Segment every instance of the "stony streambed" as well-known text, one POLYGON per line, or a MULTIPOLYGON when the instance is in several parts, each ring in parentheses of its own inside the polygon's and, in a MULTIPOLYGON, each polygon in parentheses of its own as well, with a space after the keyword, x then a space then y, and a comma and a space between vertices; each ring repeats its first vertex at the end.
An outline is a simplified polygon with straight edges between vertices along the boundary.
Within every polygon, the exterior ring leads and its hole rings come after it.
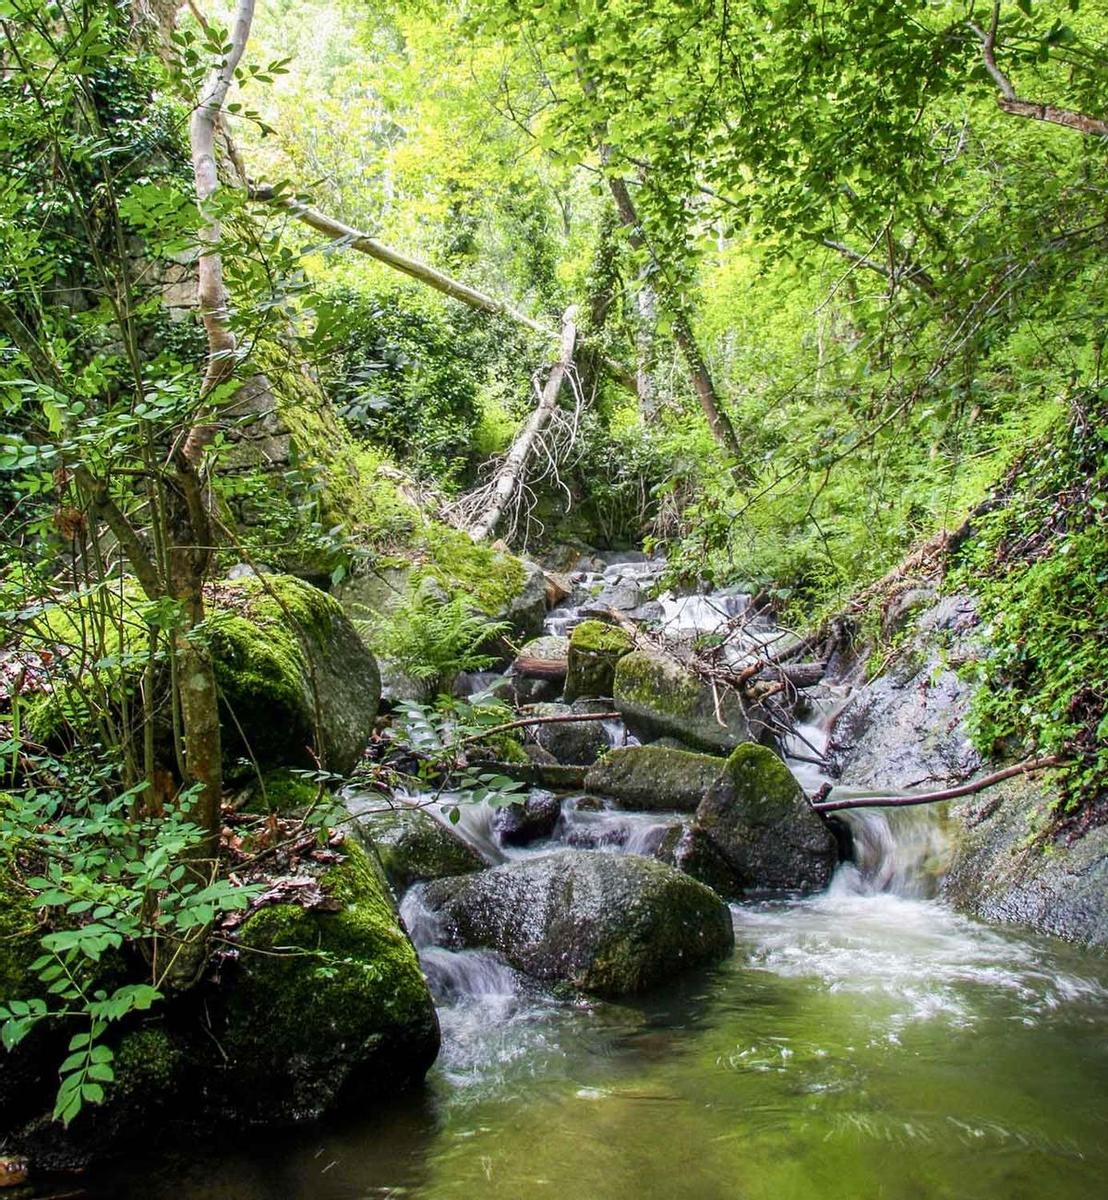
MULTIPOLYGON (((437 1001, 444 1046, 425 1088, 384 1111, 347 1110, 324 1127, 149 1164, 137 1159, 97 1185, 96 1195, 251 1200, 401 1196, 432 1200, 475 1197, 594 1197, 604 1200, 783 1198, 1085 1197, 1099 1193, 1108 1157, 1108 962, 1053 940, 999 930, 958 915, 935 896, 948 846, 940 815, 928 810, 870 811, 852 817, 857 862, 840 865, 827 891, 806 899, 732 904, 735 947, 722 963, 694 970, 638 998, 583 1000, 521 973, 494 952, 442 946, 440 916, 426 905, 424 884, 408 888, 403 910, 437 1001)), ((627 810, 586 797, 568 797, 547 834, 525 846, 514 845, 491 810, 466 810, 460 828, 470 850, 486 861, 525 864, 568 846, 607 856, 653 854, 665 833, 689 814, 627 810)), ((660 616, 694 630, 741 610, 741 596, 662 601, 660 616)), ((597 581, 628 609, 641 603, 647 565, 616 566, 597 581)), ((848 699, 849 687, 825 693, 801 732, 823 749, 830 715, 848 699)), ((573 599, 550 617, 549 628, 562 633, 583 615, 573 599)), ((811 791, 821 780, 817 767, 796 760, 793 770, 811 791)), ((607 739, 626 741, 624 729, 612 727, 607 739)))

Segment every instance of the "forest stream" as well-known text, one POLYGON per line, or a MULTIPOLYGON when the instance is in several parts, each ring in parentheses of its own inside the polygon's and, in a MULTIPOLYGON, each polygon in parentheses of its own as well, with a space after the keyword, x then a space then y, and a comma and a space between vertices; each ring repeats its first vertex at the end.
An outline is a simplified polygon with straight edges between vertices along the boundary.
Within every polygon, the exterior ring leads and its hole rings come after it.
MULTIPOLYGON (((946 835, 941 814, 935 807, 849 811, 856 861, 841 863, 827 892, 813 897, 731 905, 737 944, 731 959, 631 1002, 568 1000, 517 973, 493 952, 443 949, 416 884, 401 907, 436 998, 444 1045, 423 1089, 384 1111, 345 1112, 320 1127, 204 1152, 132 1159, 93 1186, 90 1196, 184 1200, 348 1200, 380 1196, 439 1198, 551 1196, 603 1200, 780 1200, 790 1198, 1090 1197, 1098 1192, 1108 1157, 1108 962, 1048 938, 1003 930, 963 917, 934 896, 946 835)), ((672 815, 581 809, 569 797, 551 839, 523 848, 499 845, 488 809, 464 809, 459 830, 489 860, 545 854, 560 845, 587 846, 612 853, 645 852, 672 815)), ((701 628, 742 603, 734 597, 693 596, 668 603, 668 620, 701 628)), ((565 630, 579 617, 570 602, 548 616, 548 629, 565 630)), ((822 777, 795 758, 792 769, 810 790, 822 777)), ((804 731, 809 740, 827 736, 827 721, 816 718, 804 731)))

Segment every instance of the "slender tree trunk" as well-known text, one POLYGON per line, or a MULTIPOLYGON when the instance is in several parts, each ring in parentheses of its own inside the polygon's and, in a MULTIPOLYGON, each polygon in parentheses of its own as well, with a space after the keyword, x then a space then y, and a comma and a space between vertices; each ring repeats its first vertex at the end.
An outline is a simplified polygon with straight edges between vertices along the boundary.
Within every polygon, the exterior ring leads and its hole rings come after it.
MULTIPOLYGON (((711 376, 678 297, 662 294, 661 299, 672 315, 674 336, 692 378, 697 395, 711 431, 724 453, 738 465, 742 453, 732 423, 722 408, 711 376)), ((634 249, 648 249, 635 206, 625 181, 617 176, 609 176, 609 186, 622 222, 627 230, 629 239, 634 249)), ((608 160, 607 147, 601 147, 602 160, 608 160)))

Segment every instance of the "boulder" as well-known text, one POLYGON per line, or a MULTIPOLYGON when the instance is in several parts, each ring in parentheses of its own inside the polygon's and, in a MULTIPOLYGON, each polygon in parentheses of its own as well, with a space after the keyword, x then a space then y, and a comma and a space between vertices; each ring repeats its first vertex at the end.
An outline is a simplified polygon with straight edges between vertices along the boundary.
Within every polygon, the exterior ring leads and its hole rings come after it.
MULTIPOLYGON (((264 770, 279 767, 325 768, 338 774, 348 774, 357 763, 371 735, 379 704, 381 685, 377 663, 338 603, 325 592, 293 576, 251 574, 217 582, 205 590, 208 613, 203 629, 212 653, 221 702, 223 747, 229 775, 247 758, 264 770)), ((145 618, 146 603, 136 585, 129 583, 109 601, 120 610, 113 613, 112 632, 102 646, 89 648, 103 664, 98 671, 99 682, 115 697, 137 690, 146 661, 148 630, 145 618)), ((57 744, 66 722, 80 728, 92 721, 84 688, 62 686, 28 704, 24 724, 32 738, 44 744, 57 744)), ((80 630, 88 625, 81 609, 89 600, 73 597, 61 600, 44 618, 61 643, 81 644, 80 630)), ((174 760, 168 716, 156 732, 156 753, 166 764, 174 760)))
MULTIPOLYGON (((608 747, 609 743, 602 721, 570 721, 531 726, 530 731, 543 749, 549 752, 561 764, 583 766, 592 765, 608 747)), ((573 717, 576 711, 568 704, 545 703, 531 705, 521 710, 521 715, 527 717, 573 717)))
POLYGON ((548 635, 528 641, 521 649, 511 669, 517 703, 521 705, 554 701, 562 694, 570 639, 563 636, 548 635), (550 670, 555 674, 528 674, 529 663, 541 668, 541 664, 550 664, 550 670))
POLYGON ((728 753, 739 745, 752 740, 750 721, 741 699, 734 692, 720 690, 717 698, 711 687, 672 658, 650 651, 636 650, 619 658, 614 674, 613 693, 615 705, 631 731, 643 739, 671 736, 699 750, 717 754, 728 753))
POLYGON ((561 811, 561 801, 550 791, 534 791, 523 802, 516 802, 496 810, 492 823, 493 830, 502 844, 518 846, 527 844, 550 836, 557 824, 561 811))
POLYGON ((694 812, 724 769, 724 760, 712 756, 651 745, 618 747, 609 751, 587 773, 585 785, 589 792, 610 797, 621 808, 640 811, 667 811, 694 812))
POLYGON ((565 687, 565 698, 568 703, 580 697, 612 696, 616 663, 633 649, 632 639, 623 629, 595 620, 586 620, 574 628, 569 640, 567 656, 568 666, 565 687))
POLYGON ((721 958, 732 949, 734 938, 730 910, 714 892, 672 868, 645 858, 566 849, 555 854, 509 863, 478 875, 428 883, 421 899, 437 917, 441 936, 449 947, 495 949, 518 969, 539 979, 565 982, 582 991, 611 996, 641 992, 695 966, 721 958))
POLYGON ((342 1099, 344 1104, 388 1099, 427 1072, 439 1049, 439 1029, 434 1006, 414 949, 402 927, 381 873, 363 848, 348 838, 343 847, 344 861, 325 872, 318 883, 327 900, 313 909, 292 901, 270 904, 253 912, 238 933, 239 960, 221 995, 219 1043, 226 1056, 226 1068, 216 1073, 239 1119, 266 1123, 318 1117, 342 1099))
POLYGON ((223 724, 225 752, 232 758, 248 754, 264 766, 317 766, 316 757, 333 773, 348 774, 358 762, 372 732, 380 699, 381 684, 377 663, 338 603, 320 590, 291 576, 245 577, 216 585, 208 624, 218 683, 229 717, 223 724))
POLYGON ((347 806, 352 818, 351 827, 362 842, 375 852, 394 891, 399 895, 415 882, 459 875, 484 869, 486 864, 477 851, 425 809, 411 806, 398 799, 390 809, 385 797, 371 795, 349 800, 347 806))
POLYGON ((804 793, 782 760, 768 748, 748 743, 738 748, 726 762, 723 774, 709 790, 697 810, 695 820, 674 851, 674 864, 732 896, 765 892, 809 893, 827 887, 838 860, 837 840, 822 818, 812 810, 804 793))
POLYGON ((1057 810, 1061 799, 1047 778, 1018 776, 953 805, 955 836, 952 862, 941 887, 941 896, 961 910, 987 921, 1017 924, 1101 951, 1108 949, 1108 825, 1094 826, 1075 835, 1029 839, 1029 816, 1057 810))
POLYGON ((524 575, 521 587, 496 611, 490 614, 495 621, 506 621, 510 627, 510 633, 517 639, 529 639, 538 637, 542 634, 547 608, 547 583, 545 574, 540 566, 528 560, 522 560, 524 575))

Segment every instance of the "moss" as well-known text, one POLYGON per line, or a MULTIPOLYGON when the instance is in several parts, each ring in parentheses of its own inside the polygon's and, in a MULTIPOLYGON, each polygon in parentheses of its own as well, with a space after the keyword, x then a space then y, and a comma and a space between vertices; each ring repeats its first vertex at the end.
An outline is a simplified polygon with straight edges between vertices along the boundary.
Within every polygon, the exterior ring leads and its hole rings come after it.
POLYGON ((590 770, 585 782, 589 791, 608 796, 631 810, 694 812, 704 795, 724 770, 724 762, 719 757, 656 746, 626 746, 611 750, 590 770))
POLYGON ((519 738, 510 731, 484 738, 477 747, 477 757, 490 759, 497 762, 520 765, 529 765, 531 761, 519 738))
MULTIPOLYGON (((314 740, 304 696, 310 687, 310 669, 305 639, 324 646, 342 609, 335 600, 318 589, 291 576, 269 575, 263 580, 254 576, 219 583, 210 596, 210 614, 204 625, 215 661, 215 675, 225 705, 240 724, 249 723, 250 752, 260 761, 288 761, 290 746, 306 745, 314 740)), ((233 720, 224 723, 229 752, 241 749, 233 720)))
POLYGON ((633 643, 629 634, 621 628, 595 620, 587 620, 582 622, 573 629, 570 640, 570 646, 583 652, 616 654, 621 655, 633 649, 633 643))
POLYGON ((30 965, 40 954, 37 925, 30 897, 16 886, 11 874, 11 864, 0 859, 0 1001, 24 998, 39 986, 29 969, 30 965))
POLYGON ((623 629, 594 620, 586 620, 573 629, 568 645, 565 699, 570 702, 582 696, 609 696, 613 694, 616 667, 621 658, 633 650, 633 641, 623 629))
POLYGON ((253 813, 275 813, 286 815, 304 811, 313 805, 319 796, 318 785, 286 769, 277 769, 263 774, 261 784, 255 779, 242 811, 253 813))
POLYGON ((793 812, 797 802, 798 786, 795 778, 781 758, 768 748, 754 743, 748 743, 738 747, 726 761, 725 769, 734 789, 735 801, 741 808, 751 824, 770 824, 793 812))
POLYGON ((425 560, 417 566, 414 577, 416 584, 429 576, 436 579, 451 597, 465 593, 484 613, 497 614, 522 592, 527 573, 521 560, 516 556, 473 541, 463 532, 432 521, 423 527, 414 541, 414 549, 425 560))
POLYGON ((339 907, 335 912, 306 909, 296 904, 277 904, 260 909, 245 923, 239 938, 246 978, 234 989, 227 1050, 234 1056, 260 1057, 277 1063, 289 1055, 332 1055, 345 1044, 359 1047, 376 1031, 391 1025, 425 1024, 429 1019, 430 1000, 414 948, 403 932, 383 879, 363 849, 349 840, 343 845, 344 861, 323 875, 322 887, 339 907))
POLYGON ((124 1034, 115 1053, 116 1080, 112 1090, 123 1096, 154 1095, 171 1087, 185 1063, 185 1054, 163 1028, 148 1027, 124 1034))
POLYGON ((399 808, 369 815, 361 819, 359 832, 368 836, 391 884, 399 892, 419 881, 466 874, 483 869, 486 865, 477 853, 458 836, 446 828, 429 812, 414 809, 399 808))

